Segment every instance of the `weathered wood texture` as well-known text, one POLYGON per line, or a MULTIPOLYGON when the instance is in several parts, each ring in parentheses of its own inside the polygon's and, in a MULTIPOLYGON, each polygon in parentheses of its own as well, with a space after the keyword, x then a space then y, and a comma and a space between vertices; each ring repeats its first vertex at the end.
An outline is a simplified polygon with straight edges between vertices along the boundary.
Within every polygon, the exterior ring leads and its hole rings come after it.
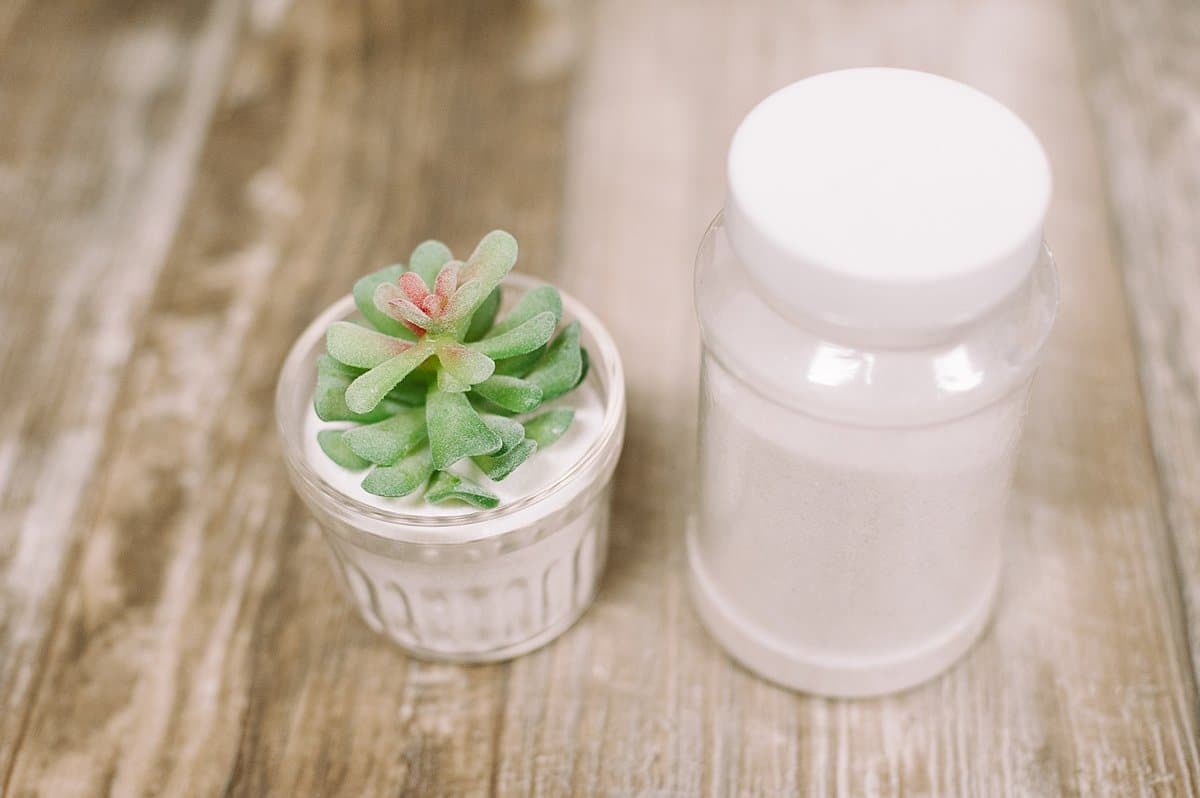
POLYGON ((1113 213, 1112 222, 1135 321, 1142 379, 1162 495, 1175 548, 1176 569, 1188 618, 1193 672, 1200 678, 1200 516, 1200 272, 1200 6, 1185 2, 1144 2, 1135 8, 1119 3, 1077 3, 1076 13, 1085 89, 1091 103, 1104 152, 1113 213))
MULTIPOLYGON (((57 623, 37 667, 37 686, 8 779, 12 795, 135 794, 354 795, 487 782, 492 763, 486 749, 503 706, 503 669, 459 671, 411 665, 356 621, 280 468, 269 399, 289 340, 360 273, 396 257, 435 229, 461 250, 491 226, 509 225, 526 245, 525 269, 549 274, 559 225, 566 82, 561 68, 516 61, 536 19, 516 6, 435 3, 301 4, 289 9, 265 3, 247 13, 215 117, 192 122, 192 135, 208 136, 191 192, 180 186, 170 202, 188 204, 157 284, 146 270, 127 279, 154 296, 132 350, 110 353, 125 366, 113 412, 84 428, 99 444, 95 501, 73 524, 83 538, 73 571, 62 585, 57 623)), ((63 450, 67 472, 11 470, 17 485, 44 486, 46 500, 19 505, 36 528, 62 512, 60 493, 93 471, 77 441, 63 450)), ((71 338, 68 313, 35 354, 50 361, 71 338)), ((107 302, 127 313, 134 299, 105 293, 89 312, 107 319, 107 302)), ((160 66, 135 51, 124 65, 128 81, 160 66)), ((65 285, 86 303, 98 282, 83 272, 65 285)), ((155 206, 130 219, 170 238, 155 206)), ((94 401, 88 383, 62 386, 79 402, 94 401)), ((60 544, 44 538, 26 544, 42 553, 60 544)), ((17 285, 17 299, 28 303, 39 295, 17 285)), ((5 271, 9 279, 27 279, 16 266, 5 271)), ((159 57, 176 57, 166 41, 159 57)), ((17 559, 14 579, 28 576, 17 559)))
POLYGON ((149 3, 11 3, 0 9, 0 711, 0 777, 8 772, 31 694, 42 674, 41 657, 54 614, 69 580, 65 566, 84 527, 77 519, 106 476, 100 460, 109 420, 142 317, 173 236, 234 44, 239 9, 228 0, 184 8, 149 3))
POLYGON ((8 5, 0 14, 0 710, 0 777, 9 795, 728 795, 1183 795, 1200 793, 1196 675, 1200 429, 1196 401, 1196 212, 1200 9, 1183 3, 912 2, 599 0, 595 3, 288 2, 88 5, 51 1, 8 5), (765 93, 804 74, 870 62, 934 70, 974 83, 1012 105, 1043 136, 1057 173, 1049 236, 1062 265, 1063 316, 1034 396, 1016 487, 1008 574, 999 614, 986 640, 942 679, 894 698, 847 703, 796 696, 758 681, 726 660, 693 619, 682 582, 682 536, 692 467, 698 346, 690 309, 690 258, 721 198, 723 150, 737 120, 765 93), (459 249, 498 224, 519 235, 525 270, 556 277, 607 320, 626 358, 630 407, 626 453, 618 473, 610 566, 595 607, 559 642, 507 665, 461 668, 410 661, 360 623, 341 596, 313 527, 286 484, 273 438, 270 402, 274 374, 295 333, 359 273, 405 254, 416 240, 437 233, 459 249))

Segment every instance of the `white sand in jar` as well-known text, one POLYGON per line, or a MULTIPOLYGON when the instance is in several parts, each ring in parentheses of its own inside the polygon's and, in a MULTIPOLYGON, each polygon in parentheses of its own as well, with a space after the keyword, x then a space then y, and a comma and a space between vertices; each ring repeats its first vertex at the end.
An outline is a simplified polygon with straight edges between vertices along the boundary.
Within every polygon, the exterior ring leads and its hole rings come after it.
POLYGON ((1024 404, 1024 391, 977 414, 934 428, 855 428, 789 412, 757 396, 710 359, 706 359, 701 484, 720 488, 702 491, 698 543, 701 564, 732 611, 754 618, 759 632, 786 641, 802 641, 812 656, 833 658, 884 655, 939 634, 970 609, 987 603, 998 579, 1005 500, 1013 450, 1012 430, 1024 404), (766 571, 757 566, 766 552, 779 567, 766 571))

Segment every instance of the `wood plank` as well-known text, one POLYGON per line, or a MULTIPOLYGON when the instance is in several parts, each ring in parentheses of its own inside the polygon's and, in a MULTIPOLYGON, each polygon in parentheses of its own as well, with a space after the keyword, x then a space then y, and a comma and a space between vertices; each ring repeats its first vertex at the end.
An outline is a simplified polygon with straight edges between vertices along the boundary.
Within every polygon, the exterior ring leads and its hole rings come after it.
POLYGON ((1195 312, 1200 295, 1200 103, 1200 5, 1156 0, 1135 6, 1117 2, 1074 3, 1084 81, 1105 158, 1116 241, 1134 318, 1143 391, 1149 411, 1150 431, 1187 614, 1193 675, 1200 680, 1200 316, 1195 312))
POLYGON ((305 0, 290 8, 267 2, 252 9, 177 238, 128 367, 100 467, 105 476, 92 512, 80 522, 86 534, 11 778, 11 794, 324 795, 482 793, 490 783, 494 729, 504 710, 506 667, 463 669, 411 663, 391 645, 369 632, 341 595, 316 531, 286 482, 274 439, 271 400, 276 372, 293 338, 320 308, 344 292, 357 275, 402 257, 423 237, 439 234, 462 252, 493 225, 509 225, 523 243, 522 269, 544 274, 552 271, 562 170, 562 127, 570 62, 553 30, 545 38, 545 12, 519 3, 330 3, 305 0))
POLYGON ((239 3, 222 0, 186 7, 148 3, 10 3, 0 10, 0 317, 0 551, 0 784, 8 773, 57 603, 69 554, 81 529, 74 520, 99 480, 95 468, 123 369, 178 219, 236 32, 239 3))
MULTIPOLYGON (((159 100, 119 131, 164 124, 171 160, 105 158, 82 166, 57 154, 83 151, 92 126, 59 124, 78 109, 108 112, 111 97, 57 93, 88 84, 115 29, 71 27, 55 6, 26 4, 38 30, 76 30, 76 67, 25 51, 0 53, 0 73, 48 75, 46 92, 20 94, 21 125, 0 127, 0 156, 54 190, 34 191, 0 171, 0 240, 35 248, 39 270, 21 270, 27 250, 0 247, 0 373, 9 378, 19 347, 10 330, 38 332, 33 374, 48 386, 49 409, 35 409, 13 378, 1 380, 0 415, 0 537, 19 519, 20 546, 0 548, 6 602, 0 618, 44 635, 58 595, 33 576, 70 572, 51 640, 0 648, 0 697, 37 688, 26 724, 20 702, 1 705, 0 730, 24 728, 7 785, 12 795, 718 794, 1175 795, 1198 792, 1197 707, 1176 570, 1189 564, 1188 448, 1163 442, 1162 421, 1192 423, 1172 381, 1193 373, 1188 356, 1154 342, 1154 313, 1190 289, 1181 258, 1142 259, 1121 243, 1141 335, 1156 451, 1152 452, 1104 195, 1103 170, 1075 59, 1082 52, 1087 88, 1103 125, 1105 152, 1135 163, 1111 181, 1118 209, 1153 198, 1140 181, 1183 169, 1154 244, 1170 255, 1186 244, 1187 165, 1130 155, 1132 146, 1188 133, 1175 104, 1184 92, 1135 39, 1146 32, 1114 5, 1076 12, 1074 39, 1064 2, 785 3, 599 0, 586 30, 572 4, 324 3, 255 3, 176 237, 175 217, 205 126, 170 125, 172 103, 216 95, 218 84, 172 90, 128 67, 120 87, 159 100), (683 589, 681 539, 693 453, 697 343, 690 308, 690 261, 704 224, 720 203, 723 151, 736 120, 763 94, 804 74, 867 62, 917 66, 969 80, 1014 106, 1043 135, 1056 168, 1057 196, 1048 233, 1063 266, 1063 318, 1034 398, 1019 472, 1005 596, 989 637, 944 679, 897 697, 856 703, 806 698, 775 689, 732 666, 697 625, 683 589), (315 530, 283 479, 269 413, 274 374, 294 334, 354 277, 436 232, 460 249, 495 224, 511 226, 524 244, 523 269, 560 278, 608 321, 626 357, 631 414, 626 454, 619 473, 610 566, 597 606, 558 643, 506 666, 463 668, 413 663, 363 627, 339 593, 315 530), (56 315, 35 312, 60 277, 86 278, 94 245, 105 264, 131 252, 130 266, 108 265, 116 285, 79 280, 56 315), (1164 86, 1161 98, 1133 103, 1141 78, 1113 77, 1104 51, 1111 44, 1164 86), (58 333, 96 299, 106 300, 81 344, 58 333), (63 470, 87 485, 66 495, 45 477, 63 470), (555 259, 562 171, 566 169, 563 254, 555 259), (88 391, 55 377, 63 356, 88 391), (586 53, 577 94, 568 97, 576 54, 586 53), (92 224, 95 191, 115 203, 92 224), (64 558, 75 534, 84 536, 78 558, 64 558), (1160 497, 1153 454, 1169 489, 1160 497)), ((1161 217, 1121 211, 1143 239, 1161 217)), ((140 9, 119 29, 144 43, 140 9)), ((1161 0, 1153 35, 1174 42, 1161 0)), ((144 65, 145 43, 123 64, 144 65)))
POLYGON ((1190 794, 1197 789, 1196 707, 1167 534, 1145 431, 1125 304, 1109 241, 1100 162, 1076 72, 1070 28, 1062 5, 1037 2, 916 3, 641 3, 611 0, 597 4, 595 34, 572 119, 565 242, 566 286, 586 299, 611 326, 625 355, 630 384, 630 426, 619 478, 610 571, 595 610, 555 647, 513 664, 498 783, 509 794, 1063 795, 1190 794), (864 63, 887 63, 937 71, 976 84, 1015 107, 1043 136, 1057 172, 1057 194, 1048 233, 1061 261, 1064 296, 1062 320, 1036 391, 1017 482, 1007 579, 998 617, 983 644, 943 679, 898 697, 846 703, 793 696, 731 667, 702 632, 688 608, 682 584, 682 534, 691 469, 697 344, 688 306, 691 259, 704 223, 720 204, 722 152, 739 117, 769 91, 806 74, 864 63))

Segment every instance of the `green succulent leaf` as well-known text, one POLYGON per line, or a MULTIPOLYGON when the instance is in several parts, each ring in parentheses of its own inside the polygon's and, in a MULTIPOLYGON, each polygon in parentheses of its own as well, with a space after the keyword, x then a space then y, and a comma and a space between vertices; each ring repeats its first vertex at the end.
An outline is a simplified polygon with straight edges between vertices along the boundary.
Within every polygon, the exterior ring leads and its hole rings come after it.
POLYGON ((384 401, 391 400, 409 407, 416 407, 424 405, 432 374, 425 374, 421 368, 413 372, 387 394, 384 401))
POLYGON ((519 326, 540 313, 549 312, 554 314, 556 327, 561 320, 563 309, 561 297, 557 289, 549 285, 541 285, 527 291, 517 303, 495 326, 489 334, 489 338, 501 335, 519 326))
POLYGON ((424 407, 402 408, 390 418, 372 424, 355 427, 344 432, 342 436, 347 447, 358 456, 372 463, 386 466, 391 465, 420 446, 427 438, 424 407))
POLYGON ((524 421, 525 434, 528 438, 537 442, 539 448, 546 448, 561 438, 573 422, 575 411, 569 408, 555 408, 524 421))
POLYGON ((326 340, 328 354, 339 362, 353 367, 370 369, 410 348, 412 343, 345 321, 339 321, 331 325, 327 331, 326 340))
POLYGON ((471 385, 459 379, 446 369, 442 369, 438 372, 437 381, 437 386, 439 390, 450 393, 464 393, 470 390, 471 385))
POLYGON ((525 430, 521 423, 513 419, 501 416, 491 415, 481 415, 481 417, 488 426, 500 436, 503 445, 496 453, 497 455, 505 453, 519 444, 525 437, 525 430))
POLYGON ((549 346, 543 346, 528 353, 510 358, 497 360, 496 373, 504 375, 524 378, 540 360, 549 346))
POLYGON ((483 337, 491 328, 494 322, 502 300, 502 289, 498 286, 485 299, 475 311, 463 339, 467 342, 474 342, 483 337))
POLYGON ((460 286, 472 282, 478 282, 482 289, 480 300, 498 286, 516 263, 518 256, 518 246, 514 237, 505 231, 495 230, 484 236, 468 260, 460 276, 460 286))
POLYGON ((423 447, 392 465, 376 467, 364 479, 361 484, 364 490, 374 495, 395 498, 409 495, 427 483, 434 470, 429 448, 423 447))
POLYGON ((494 455, 477 456, 472 459, 488 478, 494 481, 501 481, 527 460, 538 448, 538 444, 529 438, 521 441, 512 448, 494 455))
POLYGON ((580 376, 576 383, 576 387, 583 382, 586 378, 590 368, 590 356, 588 351, 585 347, 581 347, 580 352, 582 366, 580 376))
POLYGON ((353 380, 345 391, 345 403, 352 412, 365 413, 376 407, 388 392, 394 389, 399 383, 432 354, 433 350, 425 341, 420 341, 406 351, 387 360, 353 380))
POLYGON ((323 374, 331 376, 338 376, 345 377, 351 380, 365 372, 366 369, 359 368, 351 366, 338 362, 327 354, 322 354, 317 357, 316 366, 319 375, 323 374))
POLYGON ((435 468, 445 469, 462 458, 495 453, 502 448, 503 442, 499 434, 486 424, 462 393, 431 390, 427 398, 426 415, 431 451, 435 468))
POLYGON ((416 247, 410 256, 409 265, 410 271, 416 272, 424 281, 427 287, 432 290, 438 273, 446 263, 450 262, 453 258, 451 251, 444 243, 434 240, 427 240, 416 247))
POLYGON ((478 280, 473 280, 459 285, 447 303, 445 311, 439 318, 435 319, 429 328, 431 332, 438 332, 460 327, 460 333, 465 334, 465 328, 469 323, 470 316, 486 299, 492 289, 486 286, 478 280))
POLYGON ((402 323, 390 317, 376 306, 374 299, 377 286, 386 283, 395 283, 404 271, 403 265, 393 265, 385 268, 359 279, 355 284, 352 292, 357 308, 366 320, 381 332, 408 340, 415 340, 415 334, 402 323))
POLYGON ((542 390, 537 384, 515 377, 503 375, 495 375, 473 386, 472 391, 507 411, 519 413, 531 411, 541 404, 543 396, 542 390))
POLYGON ((446 470, 460 460, 469 459, 491 480, 503 480, 538 450, 556 442, 573 423, 574 411, 566 407, 545 411, 523 423, 513 418, 573 389, 588 373, 588 353, 582 349, 578 321, 555 334, 563 314, 562 297, 553 286, 541 285, 526 292, 498 322, 503 281, 518 260, 518 244, 510 234, 496 230, 485 236, 465 263, 454 260, 448 246, 435 240, 426 241, 413 250, 408 269, 394 264, 357 281, 353 296, 364 320, 332 323, 326 334, 326 353, 318 359, 314 405, 320 419, 356 421, 357 427, 318 431, 318 444, 335 463, 350 470, 368 470, 361 483, 366 492, 399 498, 426 487, 425 498, 429 502, 459 501, 486 508, 498 506, 498 496, 468 478, 446 470))
POLYGON ((553 336, 557 321, 553 313, 549 311, 544 311, 532 317, 518 326, 498 335, 490 336, 470 345, 471 349, 494 360, 515 357, 536 350, 549 342, 553 336))
POLYGON ((451 343, 441 345, 438 349, 438 358, 443 370, 455 378, 458 382, 467 386, 464 390, 477 383, 483 382, 491 376, 495 369, 495 363, 491 358, 462 344, 451 343))
POLYGON ((370 463, 353 452, 345 442, 343 438, 343 430, 331 429, 319 430, 317 437, 318 444, 324 453, 336 464, 349 470, 361 470, 368 467, 370 463))
POLYGON ((317 361, 317 379, 314 395, 314 408, 317 415, 322 421, 354 421, 367 423, 380 420, 394 412, 399 407, 395 402, 387 400, 365 413, 354 412, 347 406, 345 394, 352 381, 363 372, 339 363, 327 355, 321 355, 317 361))
POLYGON ((539 386, 543 394, 543 401, 547 401, 568 392, 578 384, 583 370, 582 357, 580 349, 580 325, 578 321, 573 321, 555 339, 542 357, 525 378, 539 386))
POLYGON ((499 505, 499 499, 496 495, 469 479, 447 471, 438 471, 425 496, 428 501, 439 503, 449 501, 460 501, 481 508, 490 509, 499 505))
POLYGON ((433 293, 444 298, 452 296, 458 285, 458 277, 462 264, 455 261, 451 261, 443 266, 436 276, 433 286, 433 293))

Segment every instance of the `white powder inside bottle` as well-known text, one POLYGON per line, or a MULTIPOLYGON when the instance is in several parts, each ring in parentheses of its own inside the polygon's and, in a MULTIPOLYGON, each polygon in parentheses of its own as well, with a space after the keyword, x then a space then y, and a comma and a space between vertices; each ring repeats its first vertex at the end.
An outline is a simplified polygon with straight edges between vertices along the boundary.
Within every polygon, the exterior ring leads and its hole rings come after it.
POLYGON ((1005 498, 1019 416, 1024 406, 1023 390, 968 417, 934 426, 868 428, 845 425, 808 416, 769 402, 733 377, 709 355, 705 359, 703 394, 698 555, 707 576, 733 611, 755 620, 757 631, 790 644, 800 644, 815 657, 881 656, 937 635, 968 610, 986 603, 998 580, 1005 498), (761 568, 765 556, 773 565, 761 568))

